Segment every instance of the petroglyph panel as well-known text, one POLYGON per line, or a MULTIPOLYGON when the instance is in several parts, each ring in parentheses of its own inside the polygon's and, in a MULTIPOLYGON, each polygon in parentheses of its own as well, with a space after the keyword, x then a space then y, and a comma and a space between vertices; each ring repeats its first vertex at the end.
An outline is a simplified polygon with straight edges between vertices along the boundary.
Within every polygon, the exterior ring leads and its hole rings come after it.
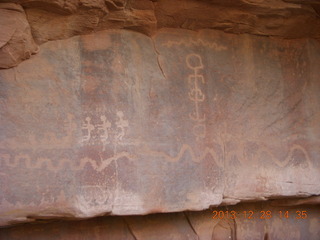
POLYGON ((224 194, 225 202, 231 201, 236 202, 240 199, 264 199, 274 196, 281 196, 304 195, 313 190, 319 195, 319 186, 314 182, 319 180, 319 169, 320 125, 315 123, 315 119, 319 119, 319 98, 316 93, 320 88, 319 76, 313 63, 319 56, 319 43, 311 40, 287 41, 273 40, 245 35, 237 37, 233 35, 207 30, 203 30, 196 33, 189 31, 164 30, 156 35, 155 40, 161 66, 163 71, 168 79, 189 79, 189 85, 179 84, 180 88, 186 87, 184 95, 186 99, 193 101, 193 106, 188 105, 188 101, 179 103, 179 113, 185 108, 193 112, 193 118, 188 119, 194 124, 188 126, 189 140, 200 136, 195 133, 196 126, 206 130, 200 141, 195 141, 188 143, 201 149, 202 145, 211 146, 215 144, 223 148, 224 177, 226 181, 224 187, 224 194), (174 63, 167 60, 175 58, 174 63), (301 188, 293 190, 293 186, 301 188), (194 72, 190 73, 191 68, 194 72))
POLYGON ((276 196, 305 196, 319 193, 320 167, 319 161, 320 117, 320 87, 318 67, 314 62, 319 61, 320 51, 319 43, 312 40, 282 41, 250 36, 236 36, 209 30, 196 32, 164 30, 160 32, 152 39, 141 34, 125 31, 108 31, 44 44, 39 54, 15 68, 0 71, 0 215, 2 225, 31 220, 26 216, 41 217, 55 216, 86 217, 107 214, 121 215, 206 209, 210 206, 250 199, 265 199, 276 196), (103 44, 95 46, 97 36, 103 44))

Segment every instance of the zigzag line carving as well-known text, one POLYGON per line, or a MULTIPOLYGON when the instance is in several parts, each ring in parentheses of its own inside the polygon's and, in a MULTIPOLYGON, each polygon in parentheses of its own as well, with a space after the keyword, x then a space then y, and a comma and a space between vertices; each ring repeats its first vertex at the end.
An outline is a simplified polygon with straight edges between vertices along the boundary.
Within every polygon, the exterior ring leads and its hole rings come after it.
MULTIPOLYGON (((7 166, 12 168, 21 166, 22 160, 28 169, 39 169, 45 167, 49 170, 56 172, 68 165, 73 171, 78 171, 83 170, 87 163, 92 166, 92 168, 99 172, 104 170, 110 163, 124 157, 130 160, 135 160, 138 158, 137 155, 130 154, 126 152, 122 152, 107 159, 102 160, 102 164, 98 164, 95 160, 88 158, 83 158, 78 161, 73 161, 65 158, 61 159, 55 163, 51 159, 47 158, 39 158, 35 161, 32 160, 29 155, 25 154, 19 154, 12 159, 11 160, 9 154, 1 154, 1 161, 7 166)), ((156 157, 160 157, 169 162, 178 162, 182 158, 185 153, 189 153, 191 157, 191 161, 198 163, 207 157, 207 155, 211 155, 218 166, 222 168, 223 163, 218 161, 218 157, 214 150, 210 148, 205 149, 200 156, 196 156, 196 155, 192 148, 188 145, 184 144, 177 155, 173 157, 164 152, 160 152, 152 150, 146 150, 139 153, 139 155, 144 155, 156 157)))
POLYGON ((117 160, 124 157, 131 160, 135 158, 134 156, 126 152, 122 152, 107 159, 103 160, 101 164, 98 164, 95 160, 88 158, 83 158, 78 161, 74 161, 65 158, 61 159, 55 163, 49 158, 39 158, 35 161, 31 160, 30 156, 23 154, 19 154, 13 158, 13 162, 8 154, 1 154, 1 158, 7 166, 12 168, 21 166, 20 164, 23 160, 27 169, 39 169, 45 166, 49 170, 56 172, 64 168, 68 165, 71 169, 75 171, 79 171, 83 169, 88 164, 92 166, 95 170, 100 172, 106 168, 112 161, 117 160))
POLYGON ((178 162, 182 158, 185 153, 189 153, 191 157, 191 160, 196 163, 199 163, 206 158, 207 155, 211 155, 216 163, 219 167, 223 167, 223 162, 218 161, 219 158, 213 149, 208 147, 204 150, 200 156, 196 156, 196 155, 192 148, 187 144, 183 144, 178 154, 174 157, 171 156, 164 152, 162 152, 151 150, 144 150, 143 154, 151 156, 156 156, 161 157, 167 161, 170 162, 178 162))
MULTIPOLYGON (((95 160, 88 158, 83 158, 78 161, 74 161, 64 158, 54 163, 50 158, 37 158, 36 161, 32 161, 29 155, 25 154, 18 154, 11 160, 9 154, 0 154, 1 162, 7 166, 13 168, 22 166, 20 165, 23 161, 27 169, 39 169, 45 167, 49 170, 56 172, 68 166, 75 171, 80 171, 85 168, 86 164, 91 165, 93 169, 99 172, 103 171, 112 161, 116 161, 122 158, 125 158, 134 161, 138 159, 138 155, 155 157, 159 157, 168 162, 179 162, 187 152, 191 157, 192 162, 199 163, 205 159, 210 154, 218 167, 224 167, 224 160, 219 158, 213 149, 208 147, 198 156, 188 144, 183 144, 176 156, 172 156, 164 152, 148 149, 144 149, 137 154, 131 154, 127 152, 122 152, 112 157, 105 159, 99 164, 95 160)), ((310 158, 306 150, 301 145, 294 144, 290 149, 288 154, 284 161, 279 161, 274 155, 274 154, 264 147, 258 151, 257 155, 260 156, 264 153, 268 154, 276 165, 283 168, 283 167, 287 166, 292 159, 294 151, 297 150, 302 151, 310 168, 312 165, 310 158)), ((232 154, 227 154, 228 158, 232 154)))
POLYGON ((300 150, 304 155, 309 166, 310 168, 313 164, 311 162, 309 155, 305 149, 301 146, 296 144, 294 144, 290 149, 288 154, 284 161, 280 161, 275 157, 273 153, 268 150, 268 149, 264 147, 257 152, 259 152, 259 156, 264 152, 271 156, 272 161, 277 165, 280 167, 284 167, 289 164, 290 160, 292 160, 294 151, 296 150, 300 150))
POLYGON ((218 51, 227 50, 227 47, 225 46, 220 45, 214 42, 208 42, 201 39, 197 39, 199 40, 184 40, 174 41, 170 40, 162 45, 170 48, 174 46, 179 46, 184 45, 182 46, 189 47, 195 45, 202 45, 202 46, 210 48, 218 51))
MULTIPOLYGON (((260 146, 259 149, 255 155, 255 159, 260 157, 264 154, 269 156, 271 161, 279 167, 283 168, 287 166, 293 158, 293 155, 294 151, 298 150, 303 153, 309 167, 312 167, 313 165, 307 152, 303 147, 297 144, 293 144, 290 148, 288 152, 284 161, 280 161, 268 148, 264 146, 260 146)), ((236 155, 238 156, 244 154, 241 154, 237 151, 233 151, 235 152, 230 152, 226 153, 226 158, 228 163, 227 166, 229 163, 231 158, 236 155)), ((248 163, 241 160, 244 158, 240 158, 239 160, 243 165, 248 164, 248 163)))

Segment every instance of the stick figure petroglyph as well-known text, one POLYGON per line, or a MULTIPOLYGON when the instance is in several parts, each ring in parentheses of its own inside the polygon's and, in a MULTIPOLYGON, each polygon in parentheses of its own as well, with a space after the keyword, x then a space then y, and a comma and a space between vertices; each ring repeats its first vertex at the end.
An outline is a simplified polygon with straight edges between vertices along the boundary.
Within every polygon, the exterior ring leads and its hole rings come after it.
POLYGON ((128 120, 124 120, 124 113, 121 111, 117 111, 117 115, 119 119, 116 123, 117 128, 120 129, 120 132, 117 133, 115 137, 117 141, 121 141, 125 134, 125 128, 128 128, 129 124, 128 120))
POLYGON ((200 140, 200 138, 204 138, 206 129, 204 124, 203 123, 206 119, 206 117, 204 113, 201 117, 200 110, 200 103, 204 101, 205 100, 205 96, 200 87, 199 88, 199 83, 205 83, 205 80, 202 74, 199 74, 199 71, 204 68, 204 65, 203 65, 201 56, 197 54, 191 54, 186 57, 186 63, 188 67, 188 68, 193 70, 193 74, 188 75, 188 83, 190 86, 190 90, 188 94, 189 98, 193 103, 194 101, 194 110, 189 115, 190 119, 196 122, 196 123, 193 128, 193 133, 196 137, 196 140, 200 140))
POLYGON ((89 142, 91 138, 91 132, 95 129, 94 125, 91 124, 91 119, 90 117, 86 117, 85 122, 82 126, 82 130, 85 130, 86 131, 86 135, 83 136, 82 141, 83 142, 89 142))
POLYGON ((116 122, 112 122, 109 117, 102 113, 100 113, 100 120, 98 124, 95 120, 96 119, 93 115, 93 118, 87 116, 81 126, 83 136, 80 142, 85 145, 92 145, 97 146, 99 145, 103 147, 102 151, 105 151, 107 144, 122 144, 128 144, 128 142, 125 143, 122 141, 124 136, 129 125, 129 121, 126 119, 124 119, 124 115, 123 111, 116 111, 116 122))
POLYGON ((103 152, 105 149, 105 145, 109 143, 108 138, 109 138, 109 134, 108 132, 111 127, 111 124, 107 119, 105 115, 101 115, 103 116, 100 116, 100 118, 102 122, 102 124, 98 124, 97 127, 102 133, 100 136, 101 142, 102 140, 103 148, 103 152))

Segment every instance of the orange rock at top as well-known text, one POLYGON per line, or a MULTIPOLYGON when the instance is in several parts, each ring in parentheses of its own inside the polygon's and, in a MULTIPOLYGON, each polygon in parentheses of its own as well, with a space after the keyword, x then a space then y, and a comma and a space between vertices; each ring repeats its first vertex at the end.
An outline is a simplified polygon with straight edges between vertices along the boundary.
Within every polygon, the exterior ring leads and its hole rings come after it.
POLYGON ((0 33, 0 68, 9 68, 18 65, 22 61, 31 57, 31 55, 38 51, 38 46, 34 42, 30 29, 30 27, 23 9, 20 5, 15 4, 11 3, 0 3, 0 20, 1 24, 0 33))

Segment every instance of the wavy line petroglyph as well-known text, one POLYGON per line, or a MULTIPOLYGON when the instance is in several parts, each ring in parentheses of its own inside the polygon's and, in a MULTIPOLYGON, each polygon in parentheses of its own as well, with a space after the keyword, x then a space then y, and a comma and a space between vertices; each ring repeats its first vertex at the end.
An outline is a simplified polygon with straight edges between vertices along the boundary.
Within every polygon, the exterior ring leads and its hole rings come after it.
POLYGON ((168 162, 179 162, 184 155, 188 153, 191 158, 190 160, 196 163, 199 163, 203 160, 209 155, 211 155, 218 166, 222 168, 223 164, 213 149, 207 148, 198 156, 189 145, 185 144, 180 148, 180 150, 177 155, 173 157, 164 152, 161 152, 148 149, 141 150, 138 154, 131 154, 127 152, 122 152, 112 157, 102 160, 100 164, 97 163, 97 161, 90 158, 83 158, 78 161, 64 158, 57 161, 53 161, 48 158, 37 158, 33 160, 28 154, 19 154, 13 157, 9 154, 0 154, 0 159, 2 163, 9 167, 13 168, 17 168, 21 167, 22 161, 27 169, 40 169, 43 167, 54 172, 56 172, 63 169, 67 166, 76 171, 81 171, 88 163, 94 169, 99 172, 103 171, 112 161, 116 161, 122 158, 130 159, 128 160, 132 161, 136 161, 139 157, 137 156, 145 156, 157 158, 159 157, 164 160, 168 162))
POLYGON ((92 168, 99 172, 104 170, 111 162, 123 158, 125 158, 133 161, 136 157, 133 155, 126 152, 122 152, 112 157, 102 160, 101 164, 98 164, 97 161, 86 157, 79 160, 72 160, 65 158, 61 159, 57 161, 53 161, 48 158, 37 158, 33 161, 30 156, 26 154, 17 154, 12 160, 9 154, 1 154, 0 157, 2 163, 9 167, 13 168, 17 167, 17 168, 21 167, 22 161, 27 169, 40 169, 43 167, 54 172, 58 172, 58 171, 66 168, 68 165, 72 170, 77 171, 83 170, 88 163, 92 168))
POLYGON ((260 156, 264 153, 265 153, 270 156, 272 161, 277 165, 280 167, 284 167, 288 165, 291 159, 292 161, 293 159, 293 155, 296 150, 301 151, 304 155, 309 167, 313 167, 311 166, 313 165, 310 159, 309 155, 305 149, 301 146, 296 144, 294 144, 289 150, 287 157, 283 160, 285 161, 279 161, 278 158, 276 158, 272 152, 265 147, 260 148, 258 152, 259 153, 258 156, 260 156))
POLYGON ((178 153, 175 157, 173 157, 168 154, 164 152, 156 151, 148 149, 149 150, 143 150, 143 155, 147 155, 155 157, 160 157, 167 161, 168 162, 179 162, 184 155, 188 153, 191 157, 191 161, 196 162, 194 163, 199 163, 203 160, 209 155, 211 155, 216 163, 219 167, 223 167, 224 164, 223 164, 222 160, 212 148, 208 148, 208 147, 203 151, 202 151, 201 155, 197 156, 192 147, 187 144, 183 144, 178 153), (221 159, 221 161, 218 160, 221 159))
MULTIPOLYGON (((260 157, 264 155, 268 155, 269 156, 271 161, 279 167, 283 168, 287 166, 294 157, 294 155, 293 155, 296 150, 300 151, 304 156, 309 167, 312 167, 313 165, 311 161, 308 153, 302 146, 297 144, 293 144, 290 148, 286 157, 283 161, 281 161, 266 147, 261 144, 259 148, 255 154, 254 155, 255 159, 259 159, 260 157)), ((244 153, 243 148, 244 150, 244 146, 242 146, 237 152, 237 150, 226 153, 226 158, 229 163, 233 156, 238 156, 239 161, 244 165, 249 163, 241 161, 241 159, 249 157, 244 153)))
MULTIPOLYGON (((192 147, 187 144, 183 144, 176 156, 172 156, 162 151, 157 151, 150 149, 140 148, 139 152, 132 154, 123 151, 107 159, 102 159, 100 163, 93 159, 86 157, 79 160, 72 160, 64 158, 54 161, 48 158, 43 158, 39 157, 33 160, 28 154, 17 154, 16 156, 12 156, 12 154, 4 153, 0 154, 0 165, 4 165, 11 168, 21 168, 22 163, 26 169, 38 169, 45 168, 50 171, 57 172, 66 168, 67 167, 74 171, 82 171, 88 164, 97 171, 100 172, 107 168, 113 161, 117 161, 124 158, 130 161, 136 161, 145 157, 164 160, 173 163, 179 162, 185 155, 190 157, 190 161, 197 163, 199 163, 211 155, 218 167, 224 168, 224 160, 211 148, 207 147, 200 154, 196 154, 192 147)), ((286 167, 294 157, 295 151, 300 151, 304 156, 309 167, 313 166, 308 153, 303 147, 297 144, 293 144, 290 149, 284 161, 280 161, 269 149, 263 146, 259 147, 259 150, 254 154, 256 159, 258 159, 262 156, 267 154, 270 158, 271 161, 281 168, 286 167)), ((240 155, 235 152, 230 152, 225 155, 227 161, 235 155, 240 155)))
POLYGON ((204 76, 198 72, 204 68, 201 56, 197 54, 191 54, 186 57, 186 63, 189 69, 193 70, 193 73, 188 76, 188 83, 190 87, 189 95, 189 99, 194 103, 194 108, 193 112, 188 115, 190 119, 196 122, 193 128, 193 133, 196 137, 197 141, 205 137, 206 127, 204 123, 206 119, 205 113, 200 117, 200 103, 205 100, 205 96, 199 86, 200 83, 205 83, 204 76))
POLYGON ((217 51, 220 51, 227 50, 227 47, 222 45, 220 45, 215 42, 208 42, 201 39, 197 39, 199 40, 184 40, 174 41, 170 40, 162 45, 170 48, 172 47, 181 46, 190 47, 194 45, 199 46, 199 45, 213 49, 217 51))

